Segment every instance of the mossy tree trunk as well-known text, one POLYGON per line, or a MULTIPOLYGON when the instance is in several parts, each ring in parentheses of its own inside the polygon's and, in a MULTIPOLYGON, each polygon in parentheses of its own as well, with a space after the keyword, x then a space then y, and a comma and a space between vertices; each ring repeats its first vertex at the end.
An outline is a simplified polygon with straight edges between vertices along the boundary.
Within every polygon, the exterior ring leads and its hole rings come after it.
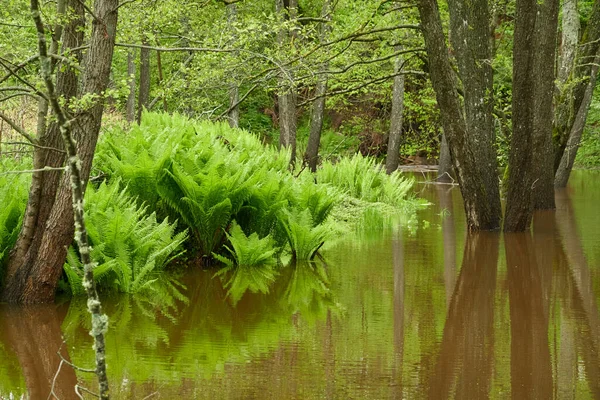
MULTIPOLYGON (((554 169, 558 170, 570 136, 575 131, 574 126, 579 117, 587 116, 587 107, 584 101, 588 85, 591 81, 592 71, 594 64, 593 60, 600 55, 600 2, 595 1, 585 30, 581 36, 572 70, 569 74, 569 79, 566 84, 562 86, 565 90, 555 99, 554 124, 554 169)), ((558 186, 566 185, 563 177, 561 182, 554 182, 558 186)), ((570 11, 567 17, 574 12, 570 11)), ((566 16, 563 11, 563 19, 566 16)), ((573 15, 570 19, 576 19, 573 15)))

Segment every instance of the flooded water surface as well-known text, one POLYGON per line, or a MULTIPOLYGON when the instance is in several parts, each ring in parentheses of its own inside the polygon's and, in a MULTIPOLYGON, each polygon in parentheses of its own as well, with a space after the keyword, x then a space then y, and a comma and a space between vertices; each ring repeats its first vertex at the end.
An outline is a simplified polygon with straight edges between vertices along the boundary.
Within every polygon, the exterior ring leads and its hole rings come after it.
MULTIPOLYGON (((507 399, 600 399, 600 172, 576 171, 567 190, 556 193, 557 211, 536 213, 532 234, 466 233, 460 193, 456 187, 421 184, 414 189, 433 204, 418 213, 416 225, 386 232, 344 238, 323 251, 324 259, 314 264, 298 264, 284 268, 267 295, 246 294, 235 305, 213 272, 190 271, 179 277, 177 283, 140 295, 105 299, 105 310, 111 319, 107 342, 109 376, 113 398, 210 399, 413 399, 482 398, 507 399)), ((95 390, 93 377, 68 367, 56 354, 60 347, 65 360, 87 369, 93 362, 87 314, 82 300, 50 306, 19 308, 0 305, 0 397, 47 399, 52 387, 59 399, 77 398, 73 390, 76 383, 95 390)))

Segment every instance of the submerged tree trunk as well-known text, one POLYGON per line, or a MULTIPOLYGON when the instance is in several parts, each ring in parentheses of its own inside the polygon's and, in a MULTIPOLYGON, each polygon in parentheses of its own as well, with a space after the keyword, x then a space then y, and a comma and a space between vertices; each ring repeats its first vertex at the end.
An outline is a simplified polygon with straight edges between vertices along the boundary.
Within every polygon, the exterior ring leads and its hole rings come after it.
MULTIPOLYGON (((40 209, 48 216, 36 224, 33 238, 29 239, 25 253, 16 259, 16 251, 10 258, 3 294, 4 301, 16 303, 36 303, 53 301, 57 283, 60 277, 68 248, 73 241, 74 227, 70 177, 65 173, 55 182, 55 195, 42 197, 38 200, 40 209)), ((102 94, 107 90, 115 40, 117 18, 118 0, 96 0, 94 13, 104 24, 94 23, 86 59, 81 94, 94 94, 99 99, 89 108, 75 116, 77 122, 73 124, 73 135, 77 143, 77 152, 81 161, 81 179, 85 185, 88 179, 100 128, 104 104, 102 94)), ((80 3, 75 0, 73 4, 80 3)))
POLYGON ((589 82, 582 102, 574 121, 569 138, 554 179, 554 186, 561 188, 566 187, 577 153, 585 126, 589 109, 592 101, 593 94, 597 79, 598 71, 598 63, 600 63, 600 58, 597 57, 594 62, 589 82))
POLYGON ((436 0, 418 0, 418 5, 429 62, 431 79, 441 113, 444 130, 463 197, 466 217, 469 231, 499 229, 501 214, 495 154, 493 148, 489 148, 493 142, 493 137, 488 137, 489 133, 488 129, 476 129, 472 132, 468 131, 479 120, 486 124, 491 118, 489 94, 485 91, 491 81, 488 58, 489 54, 489 32, 487 2, 483 0, 478 0, 462 7, 459 11, 467 18, 469 25, 460 35, 464 35, 463 40, 467 42, 467 49, 474 48, 462 56, 461 63, 467 74, 463 79, 463 84, 468 76, 474 78, 468 87, 472 90, 465 102, 473 105, 465 107, 467 112, 489 112, 490 116, 469 115, 469 123, 465 122, 463 111, 456 89, 438 8, 436 0))
POLYGON ((133 122, 136 117, 135 111, 136 89, 136 72, 135 55, 136 53, 134 49, 129 49, 127 56, 128 75, 129 91, 126 106, 126 118, 129 123, 133 122))
POLYGON ((552 100, 554 79, 552 71, 554 65, 557 22, 558 0, 545 0, 542 4, 535 0, 517 0, 513 58, 513 95, 512 104, 513 116, 512 120, 513 128, 509 158, 509 171, 505 231, 524 231, 529 229, 534 207, 554 207, 553 196, 553 181, 548 179, 548 175, 552 169, 551 157, 548 157, 548 148, 551 144, 551 124, 552 100), (552 200, 547 198, 552 194, 552 200), (535 48, 535 52, 530 51, 535 48))
MULTIPOLYGON (((136 119, 138 124, 142 123, 141 122, 141 117, 144 109, 148 108, 149 104, 150 84, 150 50, 147 48, 142 48, 140 52, 140 75, 138 99, 138 106, 136 119)), ((147 46, 148 42, 146 38, 142 39, 142 44, 147 46)))
MULTIPOLYGON (((397 170, 399 163, 399 154, 402 130, 404 105, 404 89, 405 79, 403 74, 399 74, 403 64, 403 58, 400 56, 396 59, 394 71, 397 75, 394 77, 393 86, 392 107, 390 125, 390 129, 386 159, 386 172, 389 174, 397 170)), ((397 48, 398 52, 401 49, 397 48)))
MULTIPOLYGON (((322 66, 315 90, 315 99, 312 110, 309 138, 305 155, 305 159, 311 171, 315 173, 318 162, 318 156, 323 123, 324 114, 328 81, 328 77, 325 71, 329 69, 329 65, 326 61, 322 66)), ((331 28, 329 25, 332 9, 331 0, 325 0, 322 9, 322 18, 328 22, 323 22, 321 26, 321 35, 320 39, 321 43, 326 42, 328 34, 331 28)))

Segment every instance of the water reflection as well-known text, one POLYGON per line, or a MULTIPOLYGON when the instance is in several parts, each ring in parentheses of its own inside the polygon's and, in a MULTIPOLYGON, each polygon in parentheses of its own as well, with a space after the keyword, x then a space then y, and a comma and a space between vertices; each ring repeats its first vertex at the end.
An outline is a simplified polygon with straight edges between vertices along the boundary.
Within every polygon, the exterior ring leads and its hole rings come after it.
MULTIPOLYGON (((349 239, 326 251, 327 260, 278 267, 272 283, 270 278, 255 284, 268 287, 268 293, 253 293, 244 282, 225 287, 212 271, 191 271, 170 284, 140 295, 107 298, 106 311, 112 317, 107 343, 110 376, 114 398, 142 398, 156 392, 161 398, 356 399, 432 398, 555 399, 600 398, 600 218, 596 210, 600 197, 600 185, 580 184, 576 174, 571 192, 557 192, 557 211, 536 213, 531 234, 466 233, 457 189, 429 185, 421 192, 435 205, 419 213, 418 221, 429 221, 412 230, 391 230, 359 240, 349 239)), ((68 308, 50 308, 41 315, 0 306, 0 397, 29 391, 32 398, 45 398, 52 369, 51 348, 40 350, 44 338, 57 348, 62 333, 68 341, 70 356, 75 363, 88 368, 93 361, 85 301, 73 301, 68 308)), ((61 377, 59 390, 68 391, 77 379, 72 372, 61 377)), ((78 376, 93 388, 93 378, 78 376)))
POLYGON ((14 376, 0 376, 0 390, 0 395, 12 393, 17 398, 26 391, 32 399, 47 399, 52 387, 56 396, 61 399, 76 399, 75 387, 77 380, 74 370, 65 365, 59 370, 61 359, 57 353, 61 348, 61 353, 65 359, 69 360, 67 350, 63 345, 62 335, 60 324, 66 314, 62 308, 51 305, 12 307, 0 305, 0 337, 8 353, 2 361, 5 365, 10 363, 10 352, 17 361, 23 375, 24 383, 14 376))
POLYGON ((428 397, 434 399, 450 398, 454 391, 457 398, 487 398, 490 389, 493 367, 494 343, 494 294, 496 287, 496 277, 500 234, 483 232, 469 235, 465 245, 462 267, 450 303, 434 377, 428 397))

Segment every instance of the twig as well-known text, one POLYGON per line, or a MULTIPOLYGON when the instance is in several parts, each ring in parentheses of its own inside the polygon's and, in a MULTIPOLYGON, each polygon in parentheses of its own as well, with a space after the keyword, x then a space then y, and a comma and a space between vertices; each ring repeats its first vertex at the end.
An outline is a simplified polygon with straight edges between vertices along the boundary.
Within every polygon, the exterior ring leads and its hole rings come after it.
POLYGON ((115 46, 128 48, 132 48, 147 49, 162 52, 179 52, 183 51, 192 52, 208 52, 227 53, 236 52, 240 49, 227 49, 213 48, 191 47, 161 47, 146 45, 133 44, 119 43, 115 43, 115 46))
POLYGON ((13 121, 10 118, 0 111, 0 118, 7 122, 13 129, 27 139, 30 143, 34 144, 38 142, 37 141, 33 136, 28 133, 22 128, 20 127, 13 121))
POLYGON ((43 146, 36 144, 28 142, 21 142, 10 141, 6 142, 2 142, 5 144, 10 145, 25 145, 41 149, 46 150, 54 151, 62 154, 66 154, 66 151, 53 147, 43 146))
POLYGON ((32 173, 50 171, 64 171, 66 167, 51 167, 47 166, 45 167, 40 169, 24 170, 12 171, 8 171, 1 173, 0 172, 0 176, 19 174, 32 173))
MULTIPOLYGON (((80 389, 89 394, 92 395, 97 398, 100 398, 100 395, 78 384, 75 387, 77 392, 77 389, 80 389)), ((83 400, 83 395, 82 397, 80 393, 78 393, 81 397, 83 400)))

